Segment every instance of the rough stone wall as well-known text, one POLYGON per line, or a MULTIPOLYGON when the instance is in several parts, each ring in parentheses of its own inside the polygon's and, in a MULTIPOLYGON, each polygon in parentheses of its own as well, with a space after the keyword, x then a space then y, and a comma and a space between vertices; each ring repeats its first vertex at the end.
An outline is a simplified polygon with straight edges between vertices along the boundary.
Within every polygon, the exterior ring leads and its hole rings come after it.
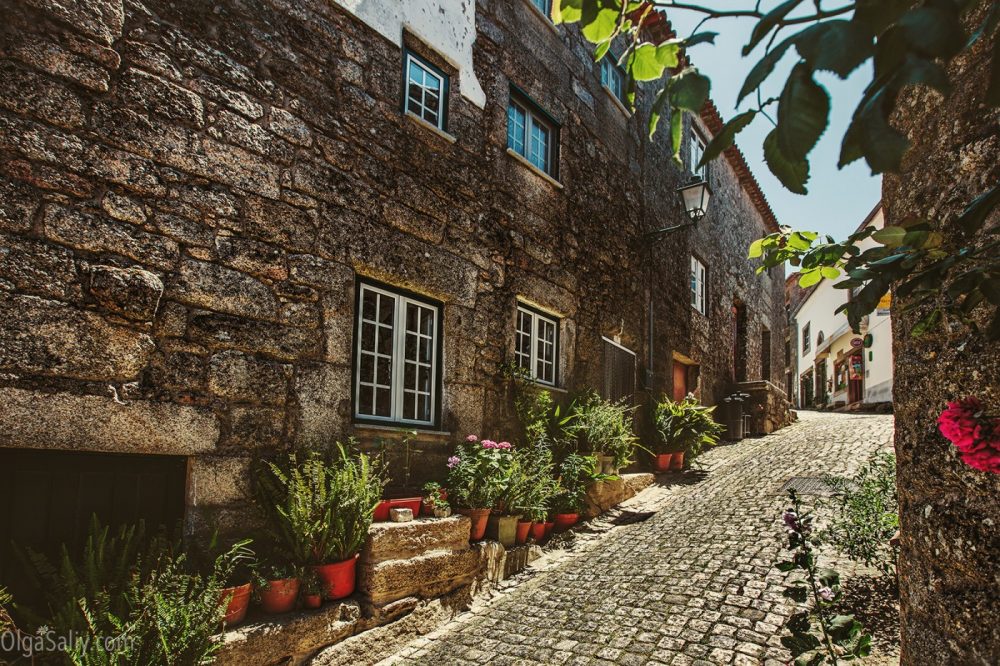
MULTIPOLYGON (((702 364, 702 399, 712 404, 733 380, 730 305, 735 297, 748 304, 750 380, 759 378, 759 328, 772 331, 772 376, 778 376, 783 326, 781 276, 755 276, 744 258, 746 245, 765 232, 765 223, 726 163, 713 166, 716 194, 709 219, 696 231, 665 236, 653 245, 651 264, 642 232, 683 221, 673 191, 687 176, 670 162, 664 134, 647 143, 645 108, 628 117, 600 85, 599 70, 575 29, 549 26, 522 0, 477 3, 476 75, 489 100, 482 109, 460 95, 460 78, 429 46, 407 37, 406 44, 451 74, 449 140, 400 114, 402 51, 331 2, 262 0, 197 2, 1 0, 4 21, 0 57, 0 417, 0 446, 191 455, 188 501, 192 523, 224 526, 243 519, 249 456, 301 443, 356 435, 367 442, 397 435, 352 425, 350 399, 355 277, 366 275, 443 301, 444 357, 443 434, 422 434, 412 447, 410 486, 442 473, 452 433, 502 432, 506 409, 497 365, 512 353, 515 299, 522 296, 563 315, 561 371, 567 391, 602 386, 601 336, 619 336, 644 365, 648 356, 646 299, 654 300, 653 392, 669 391, 674 349, 702 364), (506 155, 506 106, 511 82, 529 94, 562 125, 559 188, 506 155), (688 252, 695 250, 710 267, 710 317, 694 313, 688 302, 688 252)), ((395 484, 402 483, 402 447, 390 445, 395 484)))
MULTIPOLYGON (((972 470, 958 459, 953 446, 938 433, 935 420, 948 401, 970 395, 979 396, 994 414, 1000 404, 1000 355, 996 344, 975 336, 959 325, 914 340, 907 335, 924 311, 904 312, 902 299, 893 310, 894 350, 894 392, 901 530, 900 574, 902 629, 902 664, 994 664, 1000 652, 1000 629, 994 619, 1000 616, 1000 579, 996 573, 1000 547, 1000 476, 972 470)), ((1000 113, 984 104, 992 45, 984 40, 954 62, 950 73, 957 85, 947 101, 923 88, 903 96, 895 125, 906 131, 913 144, 900 175, 886 177, 882 189, 888 225, 916 215, 933 221, 952 249, 963 241, 950 223, 970 200, 995 185, 1000 175, 1000 113)), ((997 233, 1000 215, 996 210, 987 226, 997 233)), ((971 18, 980 21, 989 3, 984 2, 971 18)))

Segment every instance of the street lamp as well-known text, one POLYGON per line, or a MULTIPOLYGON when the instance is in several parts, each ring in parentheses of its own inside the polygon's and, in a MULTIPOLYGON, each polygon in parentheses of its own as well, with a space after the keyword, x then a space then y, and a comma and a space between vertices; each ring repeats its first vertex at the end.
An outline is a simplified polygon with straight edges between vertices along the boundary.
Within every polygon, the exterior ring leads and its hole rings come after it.
POLYGON ((689 219, 688 222, 656 230, 646 233, 645 237, 655 236, 675 231, 696 225, 706 214, 709 201, 712 195, 711 189, 705 180, 698 176, 694 176, 688 184, 677 189, 676 191, 684 208, 685 213, 689 219))

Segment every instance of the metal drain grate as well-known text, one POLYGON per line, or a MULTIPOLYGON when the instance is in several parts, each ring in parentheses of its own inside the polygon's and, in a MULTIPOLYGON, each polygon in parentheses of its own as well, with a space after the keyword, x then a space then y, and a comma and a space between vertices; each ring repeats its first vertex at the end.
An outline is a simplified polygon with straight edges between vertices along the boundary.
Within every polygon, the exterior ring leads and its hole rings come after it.
POLYGON ((803 495, 814 495, 829 496, 833 494, 832 488, 819 477, 799 476, 788 479, 781 488, 779 492, 783 494, 789 490, 793 490, 797 493, 803 495))

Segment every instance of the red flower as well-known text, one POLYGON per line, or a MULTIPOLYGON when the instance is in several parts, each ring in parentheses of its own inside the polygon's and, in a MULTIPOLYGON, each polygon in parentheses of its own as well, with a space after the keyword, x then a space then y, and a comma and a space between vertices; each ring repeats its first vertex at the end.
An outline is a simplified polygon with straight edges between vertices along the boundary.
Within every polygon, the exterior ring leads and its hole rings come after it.
POLYGON ((948 403, 948 407, 942 412, 938 419, 939 431, 957 447, 962 461, 977 470, 995 473, 1000 473, 1000 418, 992 418, 984 414, 982 404, 976 397, 969 397, 962 400, 948 403))

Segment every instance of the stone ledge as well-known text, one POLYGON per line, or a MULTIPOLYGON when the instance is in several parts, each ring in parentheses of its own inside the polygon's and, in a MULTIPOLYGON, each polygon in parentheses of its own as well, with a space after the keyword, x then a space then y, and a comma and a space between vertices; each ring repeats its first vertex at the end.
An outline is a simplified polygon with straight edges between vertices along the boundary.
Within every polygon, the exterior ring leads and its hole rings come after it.
POLYGON ((478 551, 468 549, 456 553, 446 552, 431 553, 405 559, 397 559, 358 567, 358 590, 373 606, 378 607, 406 597, 431 598, 441 596, 461 587, 472 583, 480 571, 480 559, 478 551))
POLYGON ((367 541, 361 554, 361 563, 366 564, 376 564, 390 560, 405 559, 435 551, 455 552, 469 549, 470 518, 458 515, 442 519, 420 519, 404 523, 376 523, 371 526, 367 541))
POLYGON ((636 474, 622 474, 618 479, 607 481, 596 482, 588 488, 583 516, 587 518, 593 518, 607 511, 613 507, 633 497, 639 492, 652 484, 654 479, 653 475, 649 473, 638 473, 636 474))

